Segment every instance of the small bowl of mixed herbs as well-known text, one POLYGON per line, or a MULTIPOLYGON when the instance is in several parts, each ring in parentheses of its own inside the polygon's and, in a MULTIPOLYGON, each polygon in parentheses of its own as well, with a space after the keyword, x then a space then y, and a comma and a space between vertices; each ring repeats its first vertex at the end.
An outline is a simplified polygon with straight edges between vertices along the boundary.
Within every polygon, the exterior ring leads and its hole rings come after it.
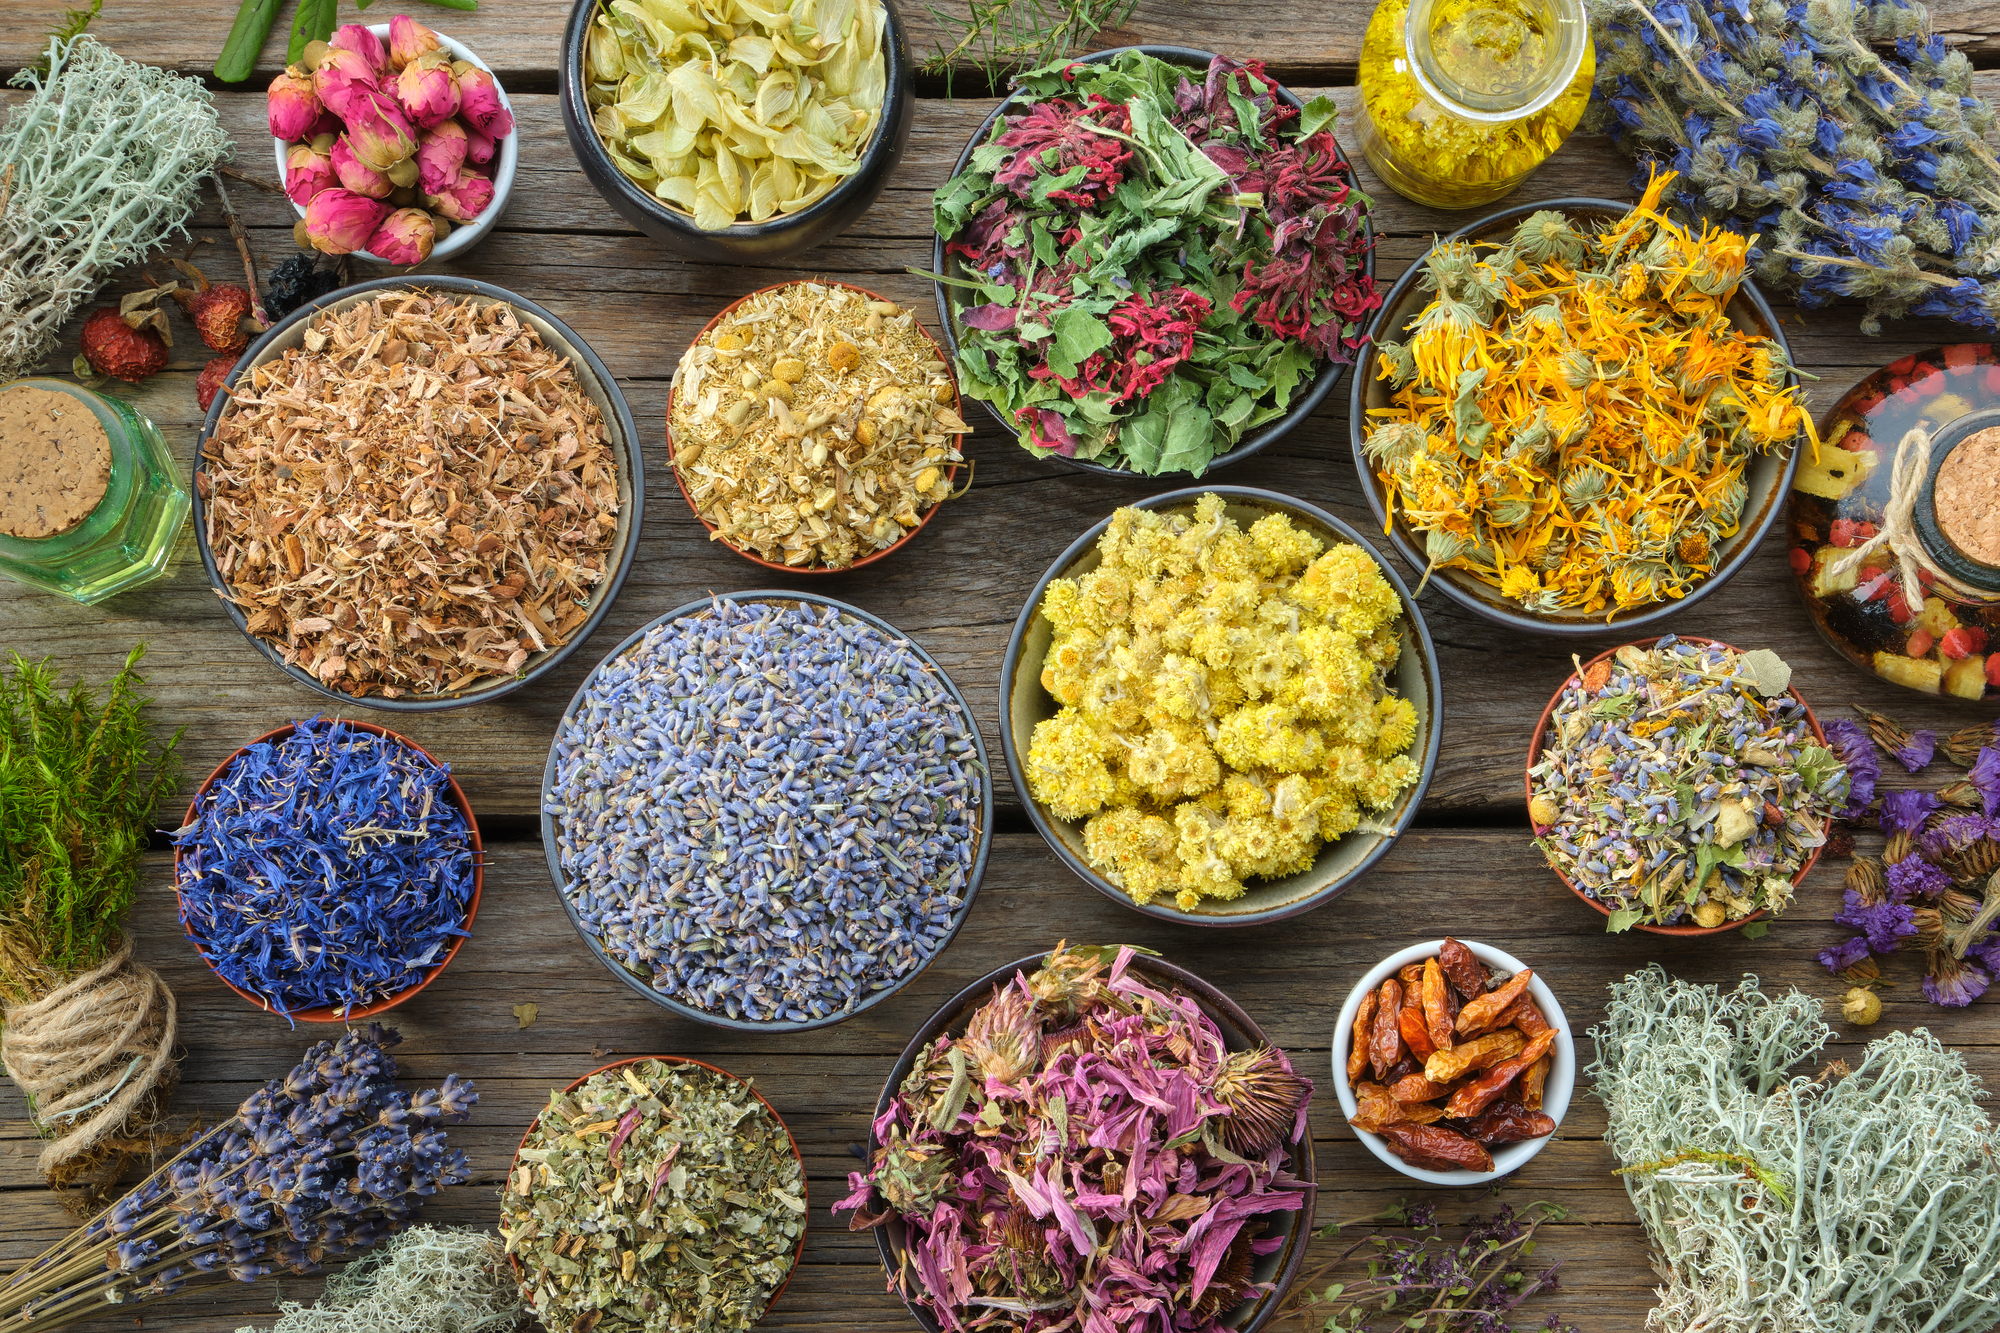
POLYGON ((1607 918, 1606 929, 1682 936, 1714 934, 1782 911, 1821 854, 1831 822, 1849 802, 1849 774, 1812 711, 1790 683, 1790 668, 1771 650, 1742 652, 1716 640, 1669 635, 1603 652, 1570 676, 1545 709, 1531 738, 1526 779, 1530 818, 1541 850, 1562 881, 1607 918))
POLYGON ((1374 285, 1370 206, 1332 133, 1337 108, 1325 95, 1305 103, 1265 74, 1262 65, 1180 47, 1144 46, 1104 51, 1023 73, 961 154, 950 180, 936 192, 934 266, 941 319, 966 395, 979 399, 1031 454, 1112 475, 1193 474, 1246 458, 1290 431, 1326 397, 1363 342, 1363 325, 1380 300, 1374 285))

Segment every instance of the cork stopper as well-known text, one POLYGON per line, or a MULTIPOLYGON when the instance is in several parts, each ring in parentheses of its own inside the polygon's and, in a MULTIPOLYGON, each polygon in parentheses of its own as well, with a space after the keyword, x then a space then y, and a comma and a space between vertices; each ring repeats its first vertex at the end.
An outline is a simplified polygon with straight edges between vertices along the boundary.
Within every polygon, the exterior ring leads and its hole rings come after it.
POLYGON ((1938 470, 1933 487, 1933 502, 1938 524, 1946 538, 1968 558, 1982 565, 2000 566, 2000 425, 1988 426, 1969 435, 1950 450, 1938 470))
POLYGON ((43 539, 69 532, 88 517, 107 493, 111 472, 111 440, 89 405, 64 392, 17 384, 0 392, 0 534, 23 539, 43 539))

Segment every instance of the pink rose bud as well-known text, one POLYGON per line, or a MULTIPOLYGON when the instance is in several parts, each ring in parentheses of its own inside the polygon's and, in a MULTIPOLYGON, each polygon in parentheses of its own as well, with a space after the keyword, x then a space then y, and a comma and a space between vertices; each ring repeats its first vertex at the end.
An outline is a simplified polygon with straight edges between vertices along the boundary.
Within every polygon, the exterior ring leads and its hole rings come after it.
POLYGON ((418 186, 425 195, 435 195, 453 183, 466 160, 469 144, 467 131, 455 120, 447 120, 420 133, 417 157, 419 171, 418 186))
POLYGON ((323 108, 309 133, 301 137, 309 139, 317 138, 321 136, 336 137, 345 130, 345 124, 332 110, 323 108))
POLYGON ((460 98, 460 109, 467 125, 496 140, 505 138, 513 130, 513 119, 501 100, 497 84, 490 73, 475 66, 459 74, 457 81, 460 98))
POLYGON ((269 130, 276 139, 294 141, 310 138, 323 109, 314 87, 313 75, 297 66, 291 66, 275 77, 267 90, 269 130))
POLYGON ((460 92, 441 56, 427 56, 406 65, 398 76, 395 86, 396 98, 415 126, 426 128, 438 125, 459 112, 460 92))
POLYGON ((415 131, 393 98, 381 93, 371 93, 348 119, 348 146, 359 161, 378 171, 386 171, 397 163, 409 158, 416 150, 415 131))
POLYGON ((470 126, 464 126, 467 139, 467 161, 473 165, 484 166, 492 161, 497 151, 497 144, 493 138, 470 126))
POLYGON ((494 187, 490 179, 466 170, 461 172, 454 182, 435 194, 436 209, 448 219, 458 222, 472 222, 490 205, 494 196, 494 187))
POLYGON ((315 90, 321 103, 344 121, 351 120, 356 111, 365 105, 366 95, 377 90, 377 78, 363 56, 347 48, 331 48, 313 74, 315 90))
POLYGON ((346 137, 342 136, 333 144, 330 155, 331 166, 342 188, 375 199, 386 198, 393 188, 392 182, 384 175, 356 159, 346 137))
POLYGON ((333 48, 353 51, 365 60, 370 70, 379 76, 389 70, 389 56, 381 42, 366 25, 351 24, 340 27, 329 41, 333 48))
POLYGON ((319 192, 336 187, 338 181, 328 153, 317 151, 312 144, 293 144, 287 151, 285 185, 285 192, 295 204, 305 207, 319 192))
POLYGON ((397 15, 391 21, 389 58, 392 66, 399 70, 426 53, 442 49, 436 33, 415 20, 403 15, 397 15))
POLYGON ((388 212, 388 206, 370 198, 339 187, 320 191, 308 204, 304 222, 306 235, 315 249, 328 254, 343 254, 364 248, 388 212))
POLYGON ((415 265, 429 257, 435 244, 435 233, 431 217, 424 211, 414 207, 399 209, 389 215, 371 235, 365 248, 377 257, 393 265, 415 265))

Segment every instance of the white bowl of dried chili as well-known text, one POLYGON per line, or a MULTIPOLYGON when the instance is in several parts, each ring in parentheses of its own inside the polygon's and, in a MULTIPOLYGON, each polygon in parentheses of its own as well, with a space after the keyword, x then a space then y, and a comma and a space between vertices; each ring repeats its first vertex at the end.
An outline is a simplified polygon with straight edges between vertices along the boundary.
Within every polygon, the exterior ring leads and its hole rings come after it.
MULTIPOLYGON (((1565 1115, 1574 1090, 1577 1056, 1567 1020, 1551 989, 1519 959, 1501 950, 1472 940, 1460 941, 1487 971, 1486 983, 1495 989, 1526 971, 1530 974, 1523 990, 1554 1035, 1545 1049, 1549 1062, 1541 1093, 1540 1113, 1554 1123, 1540 1135, 1516 1142, 1481 1145, 1493 1160, 1491 1170, 1439 1170, 1405 1161, 1382 1134, 1354 1126, 1356 1137, 1380 1160, 1405 1176, 1439 1186, 1471 1186, 1497 1179, 1520 1168, 1550 1141, 1565 1115)), ((1407 947, 1378 963, 1352 989, 1340 1013, 1331 1040, 1334 1083, 1344 1118, 1352 1123, 1362 1108, 1349 1069, 1357 1019, 1368 996, 1379 995, 1385 981, 1397 980, 1404 968, 1441 956, 1447 940, 1435 939, 1407 947)), ((1411 1064, 1411 1074, 1422 1074, 1422 1062, 1412 1060, 1409 1045, 1397 1036, 1396 1061, 1411 1064)), ((1489 1104, 1497 1105, 1520 1095, 1522 1069, 1489 1104)), ((1464 1121, 1439 1119, 1427 1128, 1445 1128, 1468 1144, 1464 1121)), ((1479 1070, 1444 1086, 1455 1088, 1494 1071, 1479 1070)), ((1359 1070, 1363 1076, 1377 1072, 1365 1057, 1359 1070)), ((1374 1086, 1385 1088, 1397 1080, 1386 1077, 1374 1086)))

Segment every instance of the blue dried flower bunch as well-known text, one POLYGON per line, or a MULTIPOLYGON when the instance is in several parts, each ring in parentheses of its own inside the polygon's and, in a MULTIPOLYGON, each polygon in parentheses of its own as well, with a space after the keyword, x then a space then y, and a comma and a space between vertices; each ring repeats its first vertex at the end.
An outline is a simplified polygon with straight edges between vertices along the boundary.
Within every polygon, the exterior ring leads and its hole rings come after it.
POLYGON ((1879 334, 1884 318, 1940 317, 1992 331, 2000 308, 2000 162, 1983 140, 1996 122, 1993 106, 1972 94, 1972 64, 1933 33, 1929 11, 1915 0, 1588 0, 1597 52, 1597 83, 1586 127, 1604 131, 1641 162, 1640 179, 1661 165, 1681 173, 1672 198, 1691 212, 1760 239, 1753 253, 1757 281, 1793 292, 1802 307, 1819 307, 1844 297, 1866 302, 1863 331, 1879 334))
POLYGON ((476 860, 467 816, 452 792, 448 769, 410 745, 332 720, 311 718, 280 739, 253 744, 201 795, 193 821, 175 833, 182 926, 219 976, 282 1014, 322 1005, 345 1013, 416 986, 465 934, 476 860))
POLYGON ((235 1116, 214 1128, 95 1219, 0 1284, 0 1324, 35 1333, 177 1291, 206 1274, 252 1283, 281 1270, 305 1276, 330 1260, 369 1248, 409 1224, 439 1187, 469 1180, 471 1167, 463 1151, 449 1147, 443 1125, 466 1122, 478 1097, 472 1083, 448 1075, 441 1087, 410 1094, 395 1087, 396 1066, 387 1049, 400 1041, 399 1033, 372 1024, 310 1047, 285 1079, 270 1081, 242 1103, 235 1116))

